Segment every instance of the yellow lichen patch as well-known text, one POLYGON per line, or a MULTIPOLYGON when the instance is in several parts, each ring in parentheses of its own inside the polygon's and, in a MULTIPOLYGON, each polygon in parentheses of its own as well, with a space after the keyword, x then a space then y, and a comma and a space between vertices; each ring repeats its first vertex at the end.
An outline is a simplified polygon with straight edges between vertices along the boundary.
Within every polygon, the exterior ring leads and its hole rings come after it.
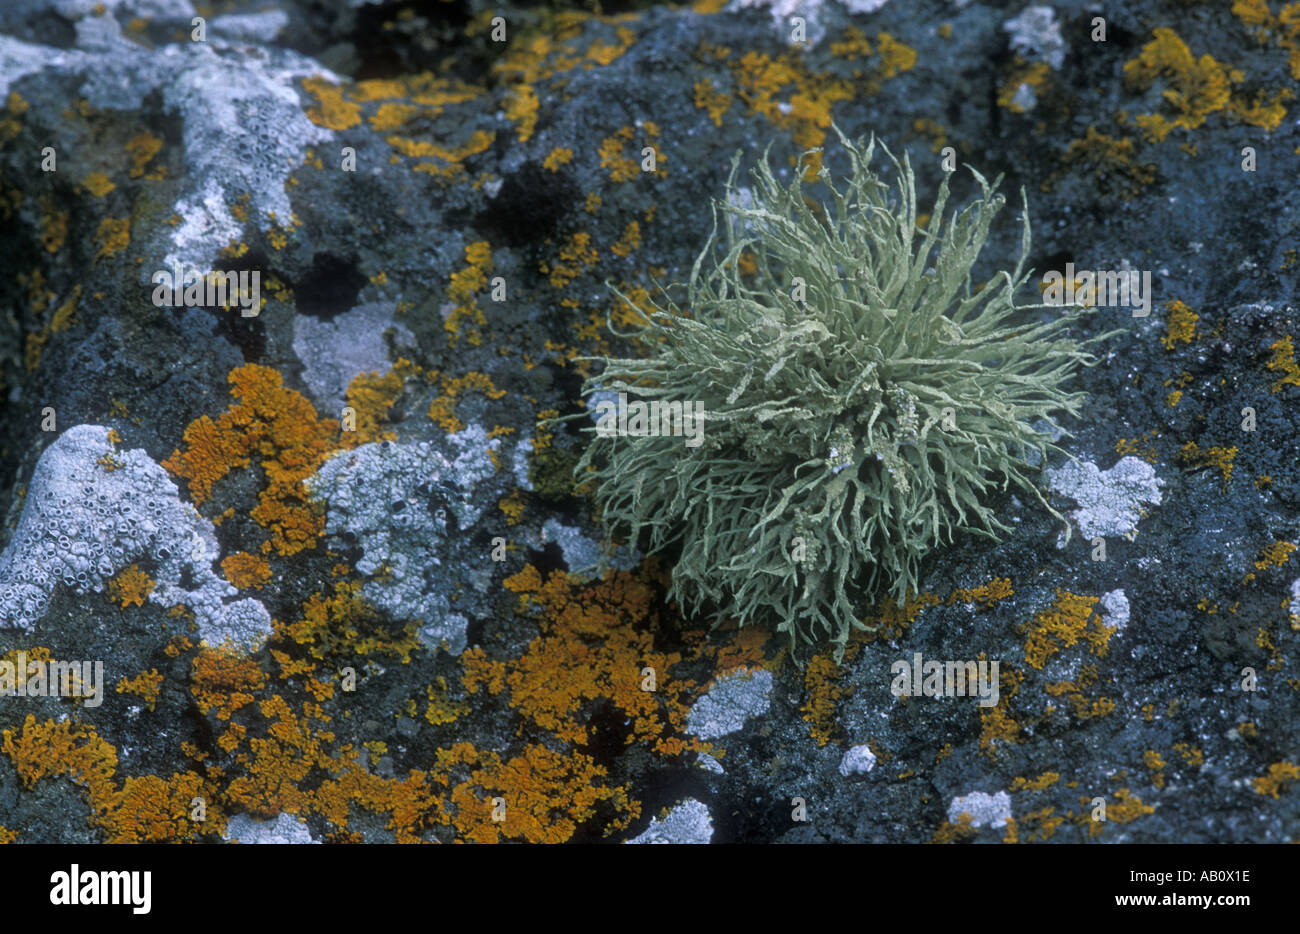
POLYGON ((1281 124, 1287 113, 1284 103, 1294 96, 1290 89, 1283 88, 1270 93, 1260 91, 1256 93, 1253 99, 1249 100, 1239 96, 1234 96, 1229 105, 1228 111, 1238 120, 1248 125, 1259 127, 1268 130, 1274 130, 1281 124))
POLYGON ((1287 761, 1282 761, 1271 765, 1265 775, 1252 780, 1252 787, 1257 794, 1263 795, 1276 799, 1289 788, 1290 784, 1300 780, 1300 768, 1294 763, 1287 761))
POLYGON ((1156 28, 1153 33, 1155 38, 1144 47, 1139 55, 1125 64, 1123 69, 1125 81, 1131 90, 1146 90, 1161 82, 1161 96, 1173 114, 1172 119, 1158 113, 1137 115, 1136 121, 1150 139, 1156 142, 1163 141, 1172 130, 1179 128, 1190 130, 1201 126, 1210 114, 1223 110, 1228 106, 1231 96, 1231 85, 1244 81, 1244 74, 1236 69, 1225 67, 1208 54, 1195 58, 1187 46, 1173 29, 1156 28))
MULTIPOLYGON (((165 654, 169 657, 175 658, 193 648, 194 644, 188 636, 178 635, 170 639, 164 650, 165 654)), ((168 617, 187 616, 186 611, 182 604, 169 610, 168 617)))
POLYGON ((50 333, 58 333, 66 329, 75 318, 77 306, 83 287, 79 284, 74 287, 73 292, 69 297, 52 315, 49 326, 50 333))
POLYGON ((408 84, 400 80, 382 79, 370 79, 357 82, 352 91, 352 97, 359 102, 371 102, 404 98, 412 92, 408 84))
POLYGON ((450 698, 446 678, 439 676, 434 684, 426 686, 426 704, 423 716, 427 722, 433 725, 443 725, 453 722, 470 711, 469 705, 450 698))
POLYGON ((1081 722, 1110 714, 1115 710, 1115 702, 1107 697, 1090 698, 1085 696, 1085 692, 1099 681, 1099 675, 1096 666, 1083 664, 1074 680, 1050 683, 1044 686, 1045 692, 1052 697, 1061 697, 1070 702, 1075 718, 1081 722))
POLYGON ((1094 609, 1100 598, 1078 595, 1058 589, 1055 602, 1049 607, 1037 613, 1027 628, 1025 647, 1025 661, 1039 671, 1052 655, 1083 640, 1089 645, 1093 654, 1100 657, 1105 655, 1109 639, 1119 628, 1104 626, 1094 609))
POLYGON ((413 169, 446 180, 457 180, 465 174, 465 168, 461 163, 469 157, 486 151, 495 139, 495 133, 476 129, 464 144, 450 148, 424 140, 416 140, 394 135, 386 138, 387 143, 400 155, 415 158, 437 158, 439 163, 417 163, 413 169))
MULTIPOLYGON (((853 99, 857 93, 873 95, 880 91, 882 82, 912 68, 917 60, 915 51, 886 33, 877 34, 874 60, 871 45, 858 29, 849 27, 838 42, 832 43, 832 53, 849 65, 854 80, 846 80, 830 74, 809 72, 800 52, 788 52, 775 59, 762 53, 748 53, 730 65, 737 89, 736 95, 755 113, 761 114, 776 126, 791 132, 799 149, 806 150, 820 146, 830 125, 832 107, 835 103, 853 99)), ((813 158, 804 177, 810 182, 815 179, 821 160, 813 158)))
POLYGON ((999 670, 999 701, 994 707, 980 707, 981 726, 980 745, 981 753, 993 759, 1000 746, 1021 743, 1021 726, 1010 713, 1010 702, 1017 695, 1024 676, 1008 666, 1001 666, 999 670))
POLYGON ((535 606, 541 632, 520 658, 504 662, 510 705, 532 722, 566 742, 585 744, 593 740, 589 718, 592 703, 608 703, 627 721, 625 742, 644 744, 660 755, 673 756, 692 749, 703 751, 707 748, 682 734, 689 708, 684 699, 696 684, 672 676, 672 669, 683 660, 681 653, 660 651, 654 644, 653 632, 659 611, 654 608, 656 588, 632 572, 614 572, 598 583, 578 586, 565 572, 554 572, 544 581, 532 565, 505 581, 505 586, 521 595, 521 612, 535 606), (646 668, 652 669, 656 690, 643 689, 646 668))
POLYGON ((96 233, 96 241, 99 245, 99 249, 96 255, 96 259, 115 255, 124 251, 130 245, 130 217, 125 218, 106 218, 101 221, 96 233))
POLYGON ((409 662, 411 654, 420 644, 414 633, 418 625, 416 621, 409 621, 400 635, 395 635, 384 625, 381 615, 362 597, 362 584, 358 580, 335 582, 332 594, 313 594, 303 606, 302 619, 290 624, 274 623, 276 644, 290 642, 304 648, 311 657, 318 660, 333 659, 343 665, 372 656, 382 655, 396 659, 404 664, 409 662))
POLYGON ((1286 385, 1300 386, 1300 365, 1297 365, 1292 337, 1287 335, 1270 346, 1273 356, 1267 364, 1267 369, 1282 373, 1283 377, 1272 386, 1272 392, 1277 393, 1286 385))
POLYGON ((901 636, 928 607, 938 605, 943 602, 936 594, 922 593, 909 596, 900 607, 891 596, 886 596, 880 604, 864 619, 864 624, 869 627, 867 631, 854 631, 851 637, 850 643, 861 641, 872 642, 880 640, 891 641, 901 636))
POLYGON ((479 328, 486 326, 486 319, 477 302, 476 294, 486 286, 488 273, 492 267, 492 256, 490 244, 485 241, 477 241, 466 246, 465 251, 468 266, 452 273, 448 289, 448 295, 452 308, 445 319, 444 328, 452 337, 453 342, 461 337, 462 329, 468 321, 468 329, 464 336, 472 345, 479 346, 483 340, 479 328))
MULTIPOLYGON (((736 95, 752 115, 761 115, 773 125, 791 133, 797 146, 804 151, 821 146, 830 125, 832 106, 854 98, 853 82, 825 74, 815 74, 808 69, 800 53, 792 51, 775 58, 764 53, 750 51, 730 65, 736 88, 736 95)), ((819 166, 811 161, 805 176, 811 182, 819 166)), ((880 85, 877 80, 865 82, 864 89, 869 94, 880 85)), ((864 70, 857 69, 854 76, 864 76, 864 70)))
POLYGON ((227 581, 240 589, 261 589, 271 581, 272 573, 269 563, 262 557, 244 552, 236 552, 221 560, 221 566, 227 581))
POLYGON ((400 356, 385 375, 381 376, 376 372, 358 374, 349 385, 346 394, 347 405, 352 411, 350 416, 356 420, 351 426, 345 421, 349 413, 345 412, 344 430, 355 430, 361 443, 397 440, 397 432, 381 427, 389 421, 389 412, 401 397, 407 380, 424 374, 421 367, 400 356))
POLYGON ((1025 100, 1027 96, 1037 100, 1049 88, 1051 81, 1051 68, 1046 62, 1027 63, 1018 57, 1010 74, 999 90, 997 97, 997 106, 1018 114, 1026 112, 1025 100))
MULTIPOLYGON (((770 633, 758 627, 737 627, 726 641, 711 645, 705 650, 714 656, 714 671, 726 672, 741 668, 754 669, 765 668, 773 670, 781 663, 784 653, 780 653, 771 660, 767 660, 766 645, 770 638, 770 633)), ((725 627, 720 627, 721 631, 726 632, 725 627)))
POLYGON ((1135 456, 1154 464, 1158 462, 1158 453, 1152 441, 1157 437, 1158 431, 1152 430, 1138 438, 1128 439, 1121 438, 1115 445, 1116 452, 1122 455, 1130 455, 1135 456))
POLYGON ((104 173, 98 172, 90 172, 82 182, 83 187, 89 192, 96 197, 102 197, 114 190, 116 186, 104 173))
POLYGON ((1105 820, 1092 819, 1093 798, 1086 796, 1081 797, 1080 802, 1085 809, 1075 818, 1078 822, 1088 825, 1089 837, 1097 837, 1103 832, 1108 824, 1126 824, 1155 811, 1155 807, 1145 804, 1127 788, 1119 788, 1106 805, 1105 820))
POLYGON ((1276 16, 1272 13, 1266 0, 1236 0, 1232 7, 1232 13, 1245 24, 1254 27, 1255 38, 1262 44, 1273 42, 1288 52, 1288 61, 1291 77, 1300 82, 1300 3, 1291 3, 1282 6, 1276 16))
POLYGON ((144 601, 156 586, 155 582, 140 570, 137 564, 133 564, 118 573, 108 584, 108 594, 110 599, 124 608, 130 605, 143 606, 144 601))
POLYGON ((331 130, 338 131, 350 129, 361 123, 361 108, 356 104, 346 99, 341 89, 322 77, 312 76, 302 80, 303 88, 315 98, 317 103, 306 110, 306 115, 313 123, 331 130))
POLYGON ((573 150, 567 147, 556 147, 547 156, 543 162, 543 167, 552 172, 557 172, 561 166, 568 164, 573 160, 573 150))
MULTIPOLYGON (((1262 625, 1257 628, 1257 633, 1255 641, 1256 646, 1267 651, 1270 657, 1267 671, 1277 671, 1281 669, 1285 661, 1285 657, 1278 646, 1271 628, 1262 625)), ((1237 612, 1235 603, 1232 612, 1237 612)))
POLYGON ((431 403, 428 416, 448 433, 455 433, 463 430, 465 426, 456 415, 457 404, 465 392, 480 392, 489 399, 500 399, 505 395, 505 391, 496 389, 490 377, 480 372, 471 372, 456 378, 443 376, 441 386, 442 393, 431 403))
POLYGON ((507 518, 507 524, 512 526, 518 524, 522 519, 526 506, 527 501, 522 491, 516 490, 499 501, 498 506, 507 518))
POLYGON ((561 843, 570 839, 581 823, 595 815, 597 804, 610 802, 618 815, 607 830, 621 829, 639 814, 639 806, 628 799, 626 786, 607 786, 607 770, 582 753, 559 754, 541 745, 528 745, 521 754, 503 762, 498 754, 478 751, 468 743, 460 743, 439 753, 440 767, 452 772, 468 770, 468 777, 453 788, 449 797, 450 820, 464 839, 479 843, 496 843, 505 838, 534 843, 561 843))
POLYGON ((978 830, 972 826, 972 816, 968 813, 962 812, 955 823, 945 820, 939 827, 933 835, 930 842, 934 844, 948 844, 960 842, 970 839, 978 834, 978 830))
MULTIPOLYGON (((492 696, 499 695, 505 687, 506 665, 502 662, 488 658, 484 649, 476 646, 466 650, 461 654, 462 684, 467 693, 476 693, 483 688, 492 696)), ((540 587, 540 577, 537 583, 540 587)))
POLYGON ((732 103, 732 96, 718 89, 709 78, 704 78, 694 84, 694 103, 696 107, 707 111, 709 117, 719 128, 722 124, 722 118, 729 109, 732 103))
POLYGON ((610 319, 617 329, 621 330, 647 324, 654 307, 649 291, 639 284, 621 284, 616 293, 616 300, 610 314, 610 319))
POLYGON ((43 778, 66 776, 85 789, 93 811, 109 802, 115 790, 112 780, 118 761, 114 747, 100 738, 94 728, 71 720, 37 722, 29 713, 20 732, 13 729, 4 730, 0 751, 10 759, 18 776, 28 789, 43 778))
POLYGON ((613 182, 620 183, 630 181, 640 173, 640 166, 635 158, 624 154, 625 145, 635 137, 634 128, 625 125, 615 134, 603 139, 598 150, 602 167, 608 171, 613 182))
POLYGON ((1002 600, 1015 594, 1011 584, 1010 578, 998 578, 987 584, 974 588, 958 588, 951 593, 947 601, 948 606, 957 603, 974 603, 982 610, 990 609, 1002 600))
POLYGON ((598 39, 592 42, 587 51, 587 58, 597 65, 607 66, 620 57, 630 48, 635 39, 635 33, 626 27, 619 26, 616 31, 618 42, 614 43, 607 43, 598 39))
POLYGON ((1166 350, 1173 350, 1178 343, 1189 344, 1196 338, 1196 325, 1199 317, 1190 307, 1181 301, 1175 300, 1166 304, 1168 314, 1166 330, 1166 335, 1160 339, 1166 350))
POLYGON ((117 769, 117 751, 90 726, 68 720, 39 723, 29 713, 21 731, 5 730, 2 751, 8 757, 27 788, 44 778, 68 777, 85 789, 91 825, 103 831, 106 843, 161 843, 195 839, 210 830, 219 831, 225 826, 220 814, 209 811, 207 824, 188 820, 194 798, 211 799, 212 789, 195 773, 178 773, 167 779, 153 777, 127 778, 119 789, 113 779, 117 769))
POLYGON ((917 54, 915 50, 903 43, 896 40, 889 33, 882 32, 877 35, 877 47, 881 60, 881 75, 886 78, 892 78, 903 72, 911 70, 915 66, 917 59, 917 54))
POLYGON ((1047 771, 1032 781, 1019 776, 1013 779, 1011 787, 1012 791, 1026 790, 1031 791, 1042 791, 1057 783, 1060 778, 1060 774, 1053 771, 1047 771))
POLYGON ((399 129, 422 113, 421 108, 413 105, 388 102, 379 106, 367 120, 369 127, 376 132, 387 132, 399 129))
POLYGON ((520 84, 506 93, 504 110, 508 119, 515 124, 519 142, 525 142, 531 138, 536 124, 540 101, 534 89, 529 84, 520 84))
POLYGON ((0 144, 4 144, 18 137, 22 131, 22 118, 29 108, 28 102, 19 94, 15 91, 11 91, 6 102, 7 116, 0 120, 0 144))
POLYGON ((58 252, 66 241, 68 229, 69 213, 58 209, 51 204, 47 204, 46 199, 42 199, 42 204, 48 206, 41 218, 41 232, 40 239, 47 252, 53 254, 58 252))
POLYGON ((149 711, 154 711, 159 697, 163 676, 157 669, 149 669, 132 678, 124 677, 117 682, 115 689, 117 693, 126 693, 139 695, 146 705, 149 711))
POLYGON ((130 178, 138 178, 143 175, 148 164, 161 149, 164 141, 145 131, 132 137, 126 144, 125 148, 131 159, 130 178))
POLYGON ((1204 754, 1203 750, 1184 742, 1178 742, 1173 744, 1173 749, 1181 755, 1188 766, 1198 768, 1204 764, 1204 754))
POLYGON ((590 245, 590 234, 583 231, 574 233, 567 244, 561 247, 558 258, 553 262, 543 259, 539 264, 539 269, 542 274, 547 276, 552 286, 558 289, 563 287, 594 265, 598 258, 598 254, 590 245))
POLYGON ((204 715, 214 713, 219 720, 226 721, 234 713, 256 700, 256 694, 266 686, 267 678, 258 661, 222 647, 200 649, 191 663, 191 692, 198 708, 204 715))
POLYGON ((104 830, 106 843, 152 843, 196 841, 205 833, 223 828, 224 822, 219 816, 206 808, 203 822, 191 819, 195 800, 208 801, 214 797, 210 783, 195 772, 176 773, 165 779, 158 776, 126 777, 121 789, 114 793, 103 815, 95 820, 104 830))
POLYGON ((112 472, 123 467, 123 462, 119 461, 110 453, 107 453, 96 460, 96 464, 102 468, 106 472, 112 472))
MULTIPOLYGON (((913 121, 912 128, 917 135, 931 140, 931 151, 938 154, 947 144, 947 132, 941 124, 929 118, 918 118, 913 121)), ((920 225, 918 217, 918 227, 920 225)))
POLYGON ((1166 763, 1159 753, 1154 750, 1147 750, 1143 757, 1143 762, 1149 773, 1153 785, 1157 788, 1163 788, 1165 783, 1164 771, 1166 763))
POLYGON ((339 423, 332 419, 318 419, 312 403, 295 391, 285 388, 278 371, 251 363, 232 370, 229 376, 234 404, 215 421, 205 415, 192 422, 184 432, 184 450, 178 449, 162 464, 167 471, 188 481, 190 499, 199 506, 210 497, 214 485, 232 470, 250 466, 255 456, 268 481, 250 515, 273 535, 263 546, 264 552, 273 548, 285 557, 314 546, 325 528, 321 508, 310 501, 303 480, 312 475, 330 453, 359 444, 358 432, 339 432, 339 423))
POLYGON ((1156 180, 1157 171, 1154 163, 1138 163, 1136 145, 1132 139, 1125 137, 1114 137, 1100 132, 1094 127, 1088 127, 1083 138, 1073 140, 1061 156, 1062 168, 1054 173, 1042 186, 1045 191, 1049 190, 1061 179, 1071 172, 1094 179, 1100 189, 1117 191, 1126 201, 1136 197, 1156 180))
POLYGON ((1181 462, 1193 468, 1212 467, 1220 471, 1225 484, 1230 480, 1234 467, 1233 461, 1239 452, 1236 446, 1226 447, 1216 446, 1202 451, 1195 442, 1188 442, 1179 450, 1179 458, 1181 462))
MULTIPOLYGON (((34 371, 39 365, 41 354, 45 345, 52 335, 66 329, 76 317, 77 305, 83 288, 79 283, 66 301, 55 310, 49 322, 39 330, 27 334, 24 350, 24 361, 28 372, 34 371)), ((29 287, 29 296, 32 300, 31 307, 34 313, 41 314, 54 299, 54 293, 43 289, 43 277, 38 269, 32 276, 29 287)), ((107 469, 114 469, 118 464, 111 462, 112 466, 102 458, 98 462, 107 469)), ((20 273, 19 280, 21 284, 24 278, 20 273)))
POLYGON ((245 769, 225 789, 224 797, 233 805, 259 817, 271 817, 283 811, 300 814, 312 804, 312 795, 298 786, 315 769, 325 769, 331 763, 322 745, 333 741, 334 733, 312 727, 311 707, 305 704, 302 716, 297 715, 283 698, 276 695, 249 708, 250 719, 258 713, 271 724, 265 734, 248 739, 249 752, 243 755, 245 769))
POLYGON ((1283 541, 1278 541, 1264 548, 1254 563, 1254 567, 1258 570, 1265 570, 1271 567, 1280 567, 1286 564, 1297 547, 1294 543, 1283 541))
POLYGON ((804 701, 801 707, 802 719, 809 724, 810 736, 820 746, 826 746, 839 733, 836 718, 839 703, 846 692, 839 682, 846 670, 834 661, 833 651, 828 648, 819 653, 811 659, 804 673, 804 701))
POLYGON ((640 246, 641 240, 640 225, 635 219, 628 223, 618 241, 610 247, 611 252, 620 257, 626 258, 640 246))
POLYGON ((1019 818, 1008 818, 1003 838, 1003 843, 1040 842, 1050 839, 1061 824, 1065 822, 1066 818, 1055 814, 1055 809, 1049 806, 1033 811, 1027 812, 1019 818))
MULTIPOLYGON (((13 649, 0 656, 0 662, 6 663, 13 668, 19 681, 25 680, 29 673, 24 666, 34 662, 49 662, 53 660, 52 654, 48 648, 41 646, 13 649)), ((80 685, 81 681, 75 669, 71 674, 76 684, 80 685)))

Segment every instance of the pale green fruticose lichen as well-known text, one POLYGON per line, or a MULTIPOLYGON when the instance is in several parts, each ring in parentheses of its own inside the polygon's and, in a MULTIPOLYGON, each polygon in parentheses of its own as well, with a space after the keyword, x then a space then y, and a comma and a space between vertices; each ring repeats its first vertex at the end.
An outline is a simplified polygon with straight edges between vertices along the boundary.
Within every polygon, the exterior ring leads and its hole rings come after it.
POLYGON ((607 404, 576 471, 591 483, 608 530, 651 552, 679 547, 670 594, 687 611, 768 624, 804 644, 829 638, 843 646, 868 602, 888 594, 900 601, 917 588, 922 558, 963 530, 993 538, 1009 530, 990 506, 992 494, 1014 483, 1058 517, 1030 477, 1056 447, 1056 417, 1077 413, 1085 394, 1062 387, 1078 368, 1096 363, 1085 347, 1110 335, 1079 342, 1067 332, 1085 309, 1016 304, 1015 295, 1030 277, 1023 267, 1031 236, 1025 212, 1020 262, 974 289, 970 273, 1004 198, 975 171, 983 197, 947 218, 948 180, 944 178, 928 222, 919 223, 911 163, 890 158, 898 177, 895 195, 868 166, 875 147, 840 136, 852 171, 838 186, 823 166, 823 204, 804 199, 807 153, 789 184, 779 184, 765 158, 753 171, 753 197, 741 197, 735 182, 737 157, 707 245, 694 264, 684 304, 657 305, 634 334, 647 356, 599 359, 605 370, 587 381, 583 393, 607 404), (703 409, 703 425, 648 426, 639 421, 635 403, 648 402, 703 409), (623 394, 625 422, 609 415, 614 394, 623 394), (725 253, 717 252, 719 211, 724 214, 725 253))

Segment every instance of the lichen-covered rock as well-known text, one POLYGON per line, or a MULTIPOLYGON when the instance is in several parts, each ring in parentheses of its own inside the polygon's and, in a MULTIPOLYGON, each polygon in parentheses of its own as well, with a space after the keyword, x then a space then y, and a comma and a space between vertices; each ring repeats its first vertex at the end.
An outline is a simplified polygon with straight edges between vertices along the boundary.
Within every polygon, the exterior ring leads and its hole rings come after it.
POLYGON ((175 484, 143 450, 117 452, 106 427, 82 424, 66 431, 45 451, 34 472, 13 539, 0 558, 0 624, 32 631, 44 619, 54 587, 61 585, 76 593, 101 592, 111 577, 135 562, 146 560, 157 579, 147 598, 163 608, 183 604, 193 610, 202 638, 214 645, 229 642, 249 651, 256 648, 271 631, 270 616, 256 599, 230 600, 238 591, 213 573, 212 564, 218 550, 211 523, 180 499, 175 484))
POLYGON ((718 678, 705 694, 692 706, 686 728, 701 739, 716 739, 742 729, 749 718, 762 716, 768 710, 773 683, 772 674, 765 670, 752 671, 738 670, 718 678))
POLYGON ((625 842, 633 844, 703 844, 711 841, 713 831, 711 818, 707 806, 695 799, 689 798, 672 808, 662 820, 655 818, 643 833, 625 842))
POLYGON ((1126 536, 1134 533, 1146 506, 1158 505, 1162 502, 1160 488, 1163 484, 1150 464, 1135 457, 1121 458, 1110 470, 1102 471, 1093 463, 1067 462, 1058 468, 1049 468, 1045 474, 1053 491, 1074 501, 1079 506, 1069 514, 1086 540, 1101 536, 1126 536))
POLYGON ((451 611, 451 598, 469 582, 479 577, 489 561, 487 554, 467 555, 459 544, 483 515, 482 484, 496 472, 489 453, 499 450, 500 441, 489 440, 481 427, 473 426, 447 437, 446 444, 381 442, 367 444, 329 459, 308 482, 309 489, 328 504, 326 531, 338 542, 359 545, 362 555, 356 569, 370 578, 364 587, 367 598, 399 619, 423 620, 431 644, 443 640, 454 655, 465 648, 466 616, 451 611))

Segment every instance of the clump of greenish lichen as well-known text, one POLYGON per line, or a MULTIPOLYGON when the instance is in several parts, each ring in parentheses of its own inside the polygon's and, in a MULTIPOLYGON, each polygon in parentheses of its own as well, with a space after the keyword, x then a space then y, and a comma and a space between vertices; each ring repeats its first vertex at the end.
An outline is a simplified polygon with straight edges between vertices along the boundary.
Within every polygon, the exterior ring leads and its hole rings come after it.
POLYGON ((1015 483, 1053 512, 1027 474, 1056 447, 1044 430, 1059 413, 1075 414, 1085 394, 1060 388, 1076 368, 1096 362, 1066 331, 1083 309, 1057 307, 1046 320, 1015 303, 1030 239, 1027 215, 1017 267, 974 289, 969 275, 1004 198, 976 172, 984 196, 945 221, 946 177, 929 220, 919 224, 912 168, 887 153, 899 177, 895 199, 869 165, 875 147, 841 137, 852 171, 839 188, 823 167, 824 209, 806 199, 802 179, 810 152, 782 186, 765 160, 754 169, 752 196, 737 187, 734 161, 726 199, 716 205, 714 231, 692 270, 685 307, 657 305, 635 335, 649 355, 641 358, 600 358, 605 369, 583 386, 590 404, 605 403, 577 469, 591 481, 607 528, 652 551, 679 546, 670 595, 692 614, 706 608, 745 624, 768 623, 797 642, 846 641, 866 601, 889 595, 900 601, 917 588, 922 557, 961 530, 989 536, 1008 530, 987 504, 993 489, 1015 483), (668 402, 703 405, 702 439, 662 433, 655 426, 668 402), (646 427, 632 400, 659 402, 646 427), (624 421, 614 421, 611 394, 621 394, 624 421), (725 254, 719 257, 718 212, 724 216, 725 254))

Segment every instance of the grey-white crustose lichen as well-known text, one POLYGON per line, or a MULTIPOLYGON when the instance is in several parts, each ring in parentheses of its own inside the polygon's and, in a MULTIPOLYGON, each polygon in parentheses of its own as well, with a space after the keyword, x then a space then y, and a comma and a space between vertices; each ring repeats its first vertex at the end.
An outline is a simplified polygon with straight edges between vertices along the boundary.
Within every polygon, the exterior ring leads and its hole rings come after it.
POLYGON ((670 595, 690 614, 706 609, 744 624, 769 624, 801 645, 830 639, 843 646, 869 602, 887 595, 900 601, 917 588, 922 558, 963 531, 995 538, 1008 529, 990 506, 992 494, 1014 484, 1058 517, 1030 477, 1051 451, 1060 414, 1077 414, 1085 393, 1062 388, 1073 372, 1096 362, 1085 348, 1110 334, 1079 342, 1068 331, 1085 309, 1016 304, 1031 236, 1025 210, 1020 261, 976 288, 970 274, 1004 198, 973 169, 982 197, 945 218, 949 187, 945 176, 928 219, 919 218, 911 163, 886 153, 897 177, 894 193, 869 166, 877 144, 839 136, 851 171, 839 182, 821 167, 822 203, 810 199, 803 177, 813 153, 805 153, 788 184, 779 183, 765 157, 754 169, 752 193, 736 186, 737 156, 708 242, 693 266, 684 303, 655 304, 633 333, 645 356, 597 359, 605 368, 584 383, 584 396, 656 403, 650 421, 670 403, 703 404, 703 442, 691 447, 678 432, 609 428, 592 428, 576 474, 589 481, 608 531, 652 552, 678 548, 670 595))
POLYGON ((193 611, 200 638, 214 646, 227 643, 252 652, 273 632, 270 615, 260 600, 238 597, 238 589, 218 576, 212 566, 220 551, 212 523, 181 499, 169 475, 143 450, 117 451, 108 427, 78 424, 61 434, 42 454, 35 467, 12 540, 0 556, 0 627, 33 631, 46 615, 58 584, 75 597, 102 590, 113 576, 133 563, 144 562, 156 580, 147 600, 165 609, 182 603, 193 611))

